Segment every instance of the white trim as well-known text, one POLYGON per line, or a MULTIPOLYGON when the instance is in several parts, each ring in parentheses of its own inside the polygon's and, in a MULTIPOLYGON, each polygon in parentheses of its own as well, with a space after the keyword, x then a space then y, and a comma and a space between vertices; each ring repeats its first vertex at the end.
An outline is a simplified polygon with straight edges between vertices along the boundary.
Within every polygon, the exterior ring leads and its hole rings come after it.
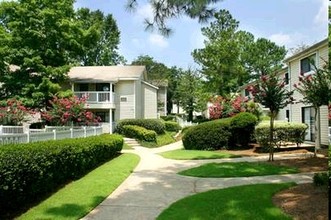
POLYGON ((145 81, 142 81, 142 83, 151 87, 157 90, 160 88, 156 86, 149 83, 145 81))

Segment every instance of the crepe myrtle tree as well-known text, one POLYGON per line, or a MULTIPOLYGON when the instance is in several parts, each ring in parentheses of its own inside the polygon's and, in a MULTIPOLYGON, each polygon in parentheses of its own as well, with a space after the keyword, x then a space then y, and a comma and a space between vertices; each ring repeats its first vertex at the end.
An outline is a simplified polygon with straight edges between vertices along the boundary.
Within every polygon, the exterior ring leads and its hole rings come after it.
POLYGON ((259 80, 255 86, 249 86, 248 89, 253 95, 255 101, 263 105, 267 108, 269 108, 270 114, 270 122, 269 143, 268 147, 269 149, 269 161, 274 161, 274 121, 280 109, 284 108, 289 104, 293 102, 293 91, 288 91, 285 87, 285 80, 280 80, 277 75, 274 73, 269 75, 262 75, 259 80))
POLYGON ((303 97, 301 102, 312 105, 315 111, 315 135, 316 133, 315 140, 315 155, 316 157, 316 152, 320 147, 321 143, 320 128, 320 107, 325 105, 326 106, 330 104, 331 98, 331 74, 326 64, 323 68, 318 68, 313 64, 315 70, 313 74, 305 75, 302 72, 299 77, 299 83, 293 85, 296 89, 303 97))

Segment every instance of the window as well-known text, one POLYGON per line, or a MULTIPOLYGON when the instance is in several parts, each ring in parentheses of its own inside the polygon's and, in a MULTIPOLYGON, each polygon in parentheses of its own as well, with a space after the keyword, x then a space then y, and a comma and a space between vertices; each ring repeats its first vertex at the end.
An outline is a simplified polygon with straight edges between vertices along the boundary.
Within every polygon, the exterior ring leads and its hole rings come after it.
POLYGON ((109 112, 105 111, 101 111, 99 112, 95 112, 95 115, 101 118, 101 122, 105 122, 109 123, 109 112))
POLYGON ((305 58, 300 61, 300 72, 305 75, 306 74, 311 74, 314 70, 314 66, 316 63, 316 54, 314 54, 310 56, 305 58))
POLYGON ((284 80, 286 85, 290 84, 289 83, 289 74, 287 73, 285 73, 284 80))
POLYGON ((246 97, 250 96, 250 92, 246 89, 245 90, 245 97, 246 97))
POLYGON ((96 85, 96 91, 102 91, 107 92, 105 91, 110 91, 110 84, 108 83, 99 83, 97 84, 96 85))
POLYGON ((127 102, 127 97, 122 97, 124 96, 120 97, 120 102, 127 102))
POLYGON ((288 110, 286 110, 286 119, 289 123, 290 119, 290 111, 288 110))
POLYGON ((78 90, 81 91, 89 91, 88 86, 88 84, 86 83, 81 83, 83 84, 78 84, 78 90))
POLYGON ((302 122, 308 125, 308 128, 305 136, 305 140, 308 141, 315 141, 315 111, 313 107, 303 107, 302 110, 302 122))

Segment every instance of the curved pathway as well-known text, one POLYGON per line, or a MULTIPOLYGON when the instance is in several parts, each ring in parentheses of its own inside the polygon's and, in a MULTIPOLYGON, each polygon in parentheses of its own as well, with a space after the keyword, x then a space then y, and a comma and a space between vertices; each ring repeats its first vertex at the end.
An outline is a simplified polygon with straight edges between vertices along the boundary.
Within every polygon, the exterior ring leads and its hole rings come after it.
MULTIPOLYGON (((141 158, 140 162, 131 175, 107 198, 91 212, 82 219, 87 220, 93 219, 102 220, 153 220, 165 209, 174 202, 180 199, 193 194, 214 189, 226 188, 232 186, 262 183, 272 183, 287 182, 306 183, 312 181, 313 173, 306 173, 283 175, 233 178, 201 178, 181 176, 176 174, 177 172, 206 163, 214 162, 237 161, 266 161, 268 156, 234 158, 210 160, 177 160, 165 159, 157 153, 182 148, 182 142, 177 142, 160 148, 150 149, 135 145, 134 150, 123 150, 123 152, 128 152, 138 154, 141 158)), ((281 155, 282 159, 287 158, 312 156, 309 154, 281 155)), ((278 159, 277 154, 274 159, 278 159)))

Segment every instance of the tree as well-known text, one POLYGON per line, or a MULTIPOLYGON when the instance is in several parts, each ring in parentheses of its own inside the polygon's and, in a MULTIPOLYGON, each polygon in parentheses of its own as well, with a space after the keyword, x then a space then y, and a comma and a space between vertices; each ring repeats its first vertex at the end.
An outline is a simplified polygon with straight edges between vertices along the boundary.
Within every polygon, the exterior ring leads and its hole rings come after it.
POLYGON ((81 9, 76 13, 73 6, 74 0, 61 0, 57 1, 41 0, 20 0, 18 1, 2 1, 0 4, 0 80, 1 84, 0 99, 16 98, 22 100, 24 104, 31 107, 42 108, 48 105, 51 97, 60 93, 62 84, 67 80, 67 73, 71 65, 75 64, 96 65, 106 65, 118 63, 121 59, 116 50, 119 42, 119 34, 116 24, 111 15, 105 16, 99 11, 92 12, 87 9, 81 9))
POLYGON ((57 85, 65 80, 67 72, 69 68, 70 59, 76 54, 81 52, 82 48, 79 42, 80 36, 79 29, 74 19, 73 0, 47 1, 48 0, 32 1, 22 1, 0 2, 0 25, 7 35, 6 45, 0 44, 0 51, 5 50, 3 58, 7 65, 15 65, 15 68, 7 68, 0 72, 0 80, 3 90, 0 98, 4 99, 12 97, 24 97, 25 104, 36 107, 40 107, 47 102, 47 97, 39 97, 43 95, 42 87, 46 84, 56 90, 53 94, 59 91, 60 87, 57 85), (40 102, 36 103, 33 98, 38 95, 40 102))
POLYGON ((178 98, 180 105, 188 114, 188 121, 192 121, 193 119, 193 112, 196 111, 201 111, 205 110, 207 101, 206 101, 209 96, 209 94, 204 93, 201 86, 202 82, 196 71, 192 70, 193 69, 189 69, 186 71, 182 72, 180 79, 179 84, 177 88, 178 92, 178 98))
POLYGON ((281 69, 283 60, 286 54, 286 50, 284 46, 279 46, 267 39, 263 38, 259 38, 249 47, 247 51, 243 51, 246 55, 245 60, 249 72, 253 73, 252 78, 257 79, 261 76, 274 71, 281 69))
POLYGON ((299 84, 294 86, 299 93, 303 96, 302 102, 306 104, 312 104, 315 111, 315 155, 316 157, 316 152, 320 147, 321 143, 320 128, 320 107, 324 105, 328 105, 331 101, 331 76, 330 69, 328 69, 326 64, 325 67, 320 69, 315 66, 315 73, 306 76, 302 75, 299 76, 299 84))
POLYGON ((288 91, 285 87, 285 80, 279 80, 276 74, 274 72, 273 74, 260 76, 260 79, 255 86, 252 86, 248 88, 251 91, 255 101, 263 105, 267 108, 269 108, 270 114, 270 121, 269 144, 269 161, 274 161, 273 153, 274 155, 274 121, 280 109, 284 108, 293 101, 292 94, 293 96, 293 91, 288 91))
MULTIPOLYGON (((155 0, 148 0, 153 9, 153 16, 152 20, 145 19, 146 29, 152 29, 155 27, 163 35, 167 36, 173 31, 167 26, 166 22, 168 19, 180 17, 182 15, 186 15, 193 19, 197 18, 199 22, 203 23, 212 18, 215 11, 214 7, 210 7, 210 4, 215 3, 222 1, 223 0, 180 0, 182 1, 174 0, 161 0, 163 1, 155 0)), ((138 4, 138 0, 127 0, 127 9, 133 11, 135 10, 138 4)))
POLYGON ((251 33, 244 31, 238 29, 239 24, 227 10, 220 10, 215 16, 215 21, 211 23, 208 27, 202 28, 202 33, 207 39, 205 42, 205 47, 201 49, 197 49, 193 51, 192 55, 195 61, 202 66, 202 73, 207 79, 208 87, 215 91, 220 95, 225 96, 236 90, 238 86, 242 85, 251 79, 255 79, 262 75, 275 70, 281 67, 281 63, 286 53, 285 48, 278 46, 274 43, 264 38, 260 38, 255 41, 254 37, 251 33))
POLYGON ((147 74, 148 78, 148 80, 165 80, 169 77, 170 71, 170 70, 165 64, 157 62, 153 57, 146 55, 141 55, 136 58, 136 59, 132 61, 131 65, 142 65, 146 67, 147 74))
POLYGON ((111 14, 105 16, 100 10, 92 11, 87 8, 80 8, 76 13, 76 17, 82 29, 83 33, 83 39, 82 43, 84 52, 82 54, 79 58, 79 62, 84 66, 107 65, 114 65, 122 63, 126 63, 123 57, 119 55, 118 50, 118 46, 120 42, 120 32, 118 29, 116 22, 111 14))
POLYGON ((215 14, 215 21, 211 23, 209 27, 202 28, 202 33, 207 39, 205 42, 205 47, 201 49, 197 49, 193 51, 192 55, 195 61, 202 66, 202 73, 207 79, 209 87, 212 91, 217 91, 218 94, 224 96, 237 88, 239 79, 244 74, 240 65, 239 54, 240 56, 240 48, 237 39, 237 31, 239 22, 235 20, 227 10, 222 10, 215 14))

